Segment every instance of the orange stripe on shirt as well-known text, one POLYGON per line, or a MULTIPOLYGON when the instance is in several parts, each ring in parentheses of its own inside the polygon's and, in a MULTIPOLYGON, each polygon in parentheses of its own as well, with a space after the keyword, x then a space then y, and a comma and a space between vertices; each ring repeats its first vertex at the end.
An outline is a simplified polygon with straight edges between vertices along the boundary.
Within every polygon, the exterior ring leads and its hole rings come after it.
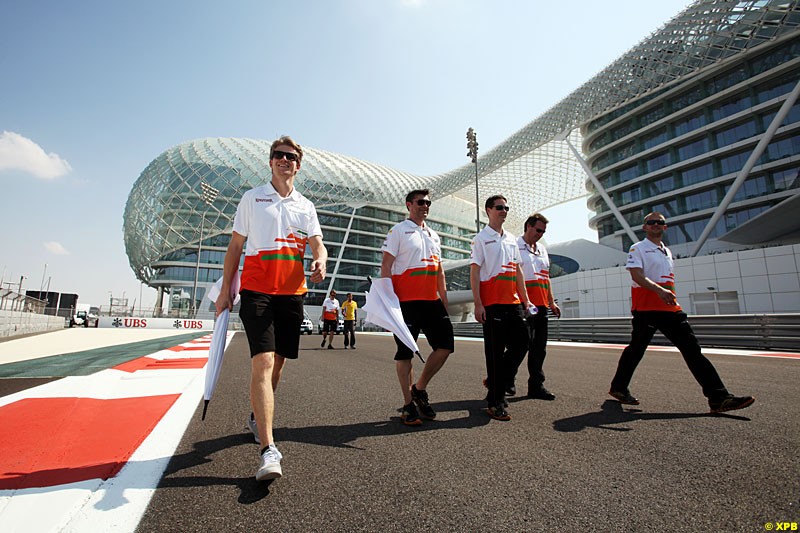
POLYGON ((393 286, 399 301, 428 300, 436 300, 439 298, 438 293, 438 261, 433 261, 435 263, 423 268, 409 269, 398 275, 392 275, 393 286))

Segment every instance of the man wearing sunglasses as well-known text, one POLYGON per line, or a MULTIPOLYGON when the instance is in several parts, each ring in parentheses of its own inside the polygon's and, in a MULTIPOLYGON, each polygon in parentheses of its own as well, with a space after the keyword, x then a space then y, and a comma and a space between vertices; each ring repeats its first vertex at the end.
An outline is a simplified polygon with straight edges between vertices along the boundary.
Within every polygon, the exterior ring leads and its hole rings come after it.
POLYGON ((657 329, 678 348, 691 372, 702 388, 703 394, 707 397, 711 413, 719 413, 748 407, 755 401, 752 396, 736 397, 729 393, 711 362, 705 357, 689 323, 675 297, 673 255, 663 242, 664 233, 667 228, 666 218, 661 213, 655 212, 646 215, 642 228, 647 237, 631 247, 626 265, 632 279, 632 333, 631 342, 624 350, 620 358, 617 370, 608 393, 622 404, 637 405, 641 402, 630 393, 628 388, 634 372, 657 329))
POLYGON ((253 412, 247 422, 257 442, 262 444, 260 465, 255 476, 258 481, 282 477, 281 455, 274 443, 273 434, 274 392, 280 380, 285 360, 298 358, 300 326, 304 317, 303 300, 307 290, 303 260, 306 246, 311 246, 312 256, 310 280, 321 283, 326 273, 327 251, 322 240, 322 233, 314 205, 294 188, 293 183, 302 161, 303 149, 287 135, 272 143, 270 154, 271 181, 245 192, 237 207, 231 240, 225 256, 222 289, 216 304, 217 315, 224 309, 232 309, 230 286, 239 265, 243 249, 245 254, 241 280, 241 296, 240 317, 247 335, 251 357, 250 399, 253 412))
MULTIPOLYGON (((548 336, 548 309, 557 317, 561 317, 560 307, 555 303, 549 276, 550 262, 547 250, 539 242, 546 232, 548 219, 540 213, 535 213, 527 218, 524 224, 524 234, 517 239, 517 243, 521 258, 526 290, 529 298, 537 310, 535 315, 527 315, 526 320, 529 334, 528 357, 527 364, 529 375, 527 396, 532 399, 555 400, 555 396, 544 387, 545 376, 543 370, 543 363, 546 356, 546 347, 548 336)), ((512 361, 510 385, 506 392, 510 395, 515 395, 514 380, 522 360, 512 361)))
POLYGON ((454 350, 454 333, 447 309, 447 298, 444 272, 442 267, 440 238, 437 233, 426 224, 431 202, 428 189, 412 190, 406 197, 406 207, 410 213, 408 219, 396 225, 390 230, 382 247, 381 277, 391 277, 394 290, 398 298, 404 319, 414 339, 418 338, 420 331, 424 332, 433 351, 428 357, 418 380, 414 383, 412 363, 413 352, 395 336, 397 348, 395 356, 397 376, 401 387, 404 404, 401 410, 401 420, 405 425, 416 426, 422 423, 421 418, 434 419, 436 414, 429 402, 427 385, 444 364, 448 357, 454 350))
POLYGON ((523 359, 528 345, 528 332, 524 317, 529 313, 535 313, 535 307, 531 304, 525 288, 520 255, 515 236, 502 228, 509 210, 506 198, 500 194, 486 199, 485 208, 489 223, 475 237, 472 244, 470 271, 470 283, 474 300, 476 320, 483 324, 484 346, 487 375, 485 383, 488 389, 486 400, 488 405, 487 412, 492 419, 507 421, 512 419, 506 410, 505 392, 511 385, 513 362, 523 359))

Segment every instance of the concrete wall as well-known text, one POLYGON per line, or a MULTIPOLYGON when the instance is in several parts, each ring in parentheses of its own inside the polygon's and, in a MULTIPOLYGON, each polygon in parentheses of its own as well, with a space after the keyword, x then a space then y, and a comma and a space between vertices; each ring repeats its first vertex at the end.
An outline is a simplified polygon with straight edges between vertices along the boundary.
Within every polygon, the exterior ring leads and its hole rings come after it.
MULTIPOLYGON (((689 294, 727 291, 737 291, 740 314, 769 313, 800 313, 800 245, 783 246, 679 259, 675 260, 676 289, 679 302, 687 313, 696 314, 689 294)), ((553 293, 563 308, 565 302, 578 302, 580 317, 609 317, 630 316, 630 276, 623 266, 605 269, 580 272, 552 279, 553 293)))
POLYGON ((65 328, 65 318, 17 311, 0 310, 0 338, 8 338, 33 333, 45 332, 59 330, 65 328))

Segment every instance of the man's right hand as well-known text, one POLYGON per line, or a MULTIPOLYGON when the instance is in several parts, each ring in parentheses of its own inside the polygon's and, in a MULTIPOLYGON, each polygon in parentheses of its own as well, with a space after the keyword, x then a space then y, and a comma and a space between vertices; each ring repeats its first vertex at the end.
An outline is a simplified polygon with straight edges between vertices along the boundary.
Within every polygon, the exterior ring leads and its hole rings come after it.
POLYGON ((674 293, 665 288, 661 287, 661 289, 658 293, 659 298, 668 305, 672 306, 676 305, 676 298, 674 293))
POLYGON ((221 292, 217 299, 215 303, 216 312, 215 316, 218 316, 224 309, 232 310, 233 302, 228 290, 227 292, 221 292))
POLYGON ((475 304, 475 317, 478 322, 482 324, 486 322, 485 307, 480 304, 475 304))

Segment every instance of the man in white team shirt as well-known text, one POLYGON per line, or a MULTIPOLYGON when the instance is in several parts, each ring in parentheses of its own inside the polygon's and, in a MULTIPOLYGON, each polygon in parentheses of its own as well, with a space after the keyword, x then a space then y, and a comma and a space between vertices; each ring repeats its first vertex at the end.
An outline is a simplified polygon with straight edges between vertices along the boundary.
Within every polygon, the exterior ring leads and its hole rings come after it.
POLYGON ((703 394, 707 397, 711 413, 717 413, 745 408, 755 402, 752 396, 736 397, 729 393, 711 362, 702 354, 700 346, 687 319, 676 299, 674 282, 673 259, 671 252, 662 241, 668 225, 662 213, 652 212, 645 217, 642 228, 646 234, 646 238, 631 247, 626 265, 632 279, 632 333, 631 342, 624 350, 620 358, 617 370, 611 384, 609 394, 623 404, 638 405, 640 401, 632 395, 628 388, 634 372, 657 329, 678 348, 691 372, 702 388, 703 394))
POLYGON ((332 342, 338 326, 338 318, 340 309, 340 305, 336 297, 336 290, 331 290, 328 298, 324 300, 322 307, 323 315, 322 341, 320 347, 324 347, 326 336, 328 336, 328 349, 333 349, 332 342))
MULTIPOLYGON (((545 376, 543 370, 543 363, 546 356, 546 348, 548 336, 548 311, 552 311, 557 318, 561 316, 560 308, 555 302, 550 282, 550 260, 546 248, 539 242, 547 230, 548 219, 540 213, 534 213, 524 222, 524 232, 517 240, 521 258, 526 290, 531 301, 537 310, 536 315, 528 315, 526 319, 530 336, 527 357, 527 366, 529 374, 527 397, 532 399, 555 400, 555 395, 544 387, 545 376)), ((513 368, 509 392, 515 393, 514 379, 522 360, 512 362, 513 368)))
POLYGON ((300 328, 303 318, 303 299, 307 291, 303 258, 307 244, 312 250, 311 281, 320 283, 325 277, 327 256, 317 215, 314 205, 293 187, 295 176, 300 168, 303 154, 302 148, 287 135, 273 142, 270 149, 271 181, 245 192, 237 207, 231 240, 225 256, 222 289, 216 304, 216 314, 233 307, 230 288, 244 249, 245 256, 241 279, 241 302, 239 314, 247 336, 251 359, 250 399, 253 412, 247 422, 257 442, 261 444, 261 464, 255 476, 257 480, 270 480, 282 476, 281 455, 273 441, 274 396, 286 359, 298 358, 300 328))
POLYGON ((520 360, 524 356, 528 343, 528 332, 525 320, 526 315, 535 311, 525 290, 524 279, 520 264, 521 260, 515 236, 502 228, 509 210, 506 198, 501 195, 493 195, 486 200, 485 207, 489 222, 475 237, 472 244, 470 271, 470 283, 474 300, 476 320, 483 325, 484 342, 487 376, 485 383, 488 389, 486 400, 488 404, 487 414, 495 420, 506 421, 512 419, 506 410, 505 393, 510 385, 512 362, 520 360))
POLYGON ((445 276, 441 263, 441 247, 439 235, 425 222, 431 205, 428 189, 412 190, 406 197, 406 206, 409 212, 409 218, 393 227, 388 234, 382 248, 383 254, 380 277, 391 277, 394 290, 399 300, 403 317, 414 338, 422 331, 433 350, 427 360, 418 380, 414 383, 412 363, 413 353, 395 336, 397 351, 395 357, 396 369, 405 404, 401 410, 401 421, 406 425, 414 426, 422 424, 420 417, 432 420, 437 415, 429 402, 429 397, 426 389, 429 382, 442 367, 450 354, 454 351, 454 334, 447 310, 447 298, 445 276))

